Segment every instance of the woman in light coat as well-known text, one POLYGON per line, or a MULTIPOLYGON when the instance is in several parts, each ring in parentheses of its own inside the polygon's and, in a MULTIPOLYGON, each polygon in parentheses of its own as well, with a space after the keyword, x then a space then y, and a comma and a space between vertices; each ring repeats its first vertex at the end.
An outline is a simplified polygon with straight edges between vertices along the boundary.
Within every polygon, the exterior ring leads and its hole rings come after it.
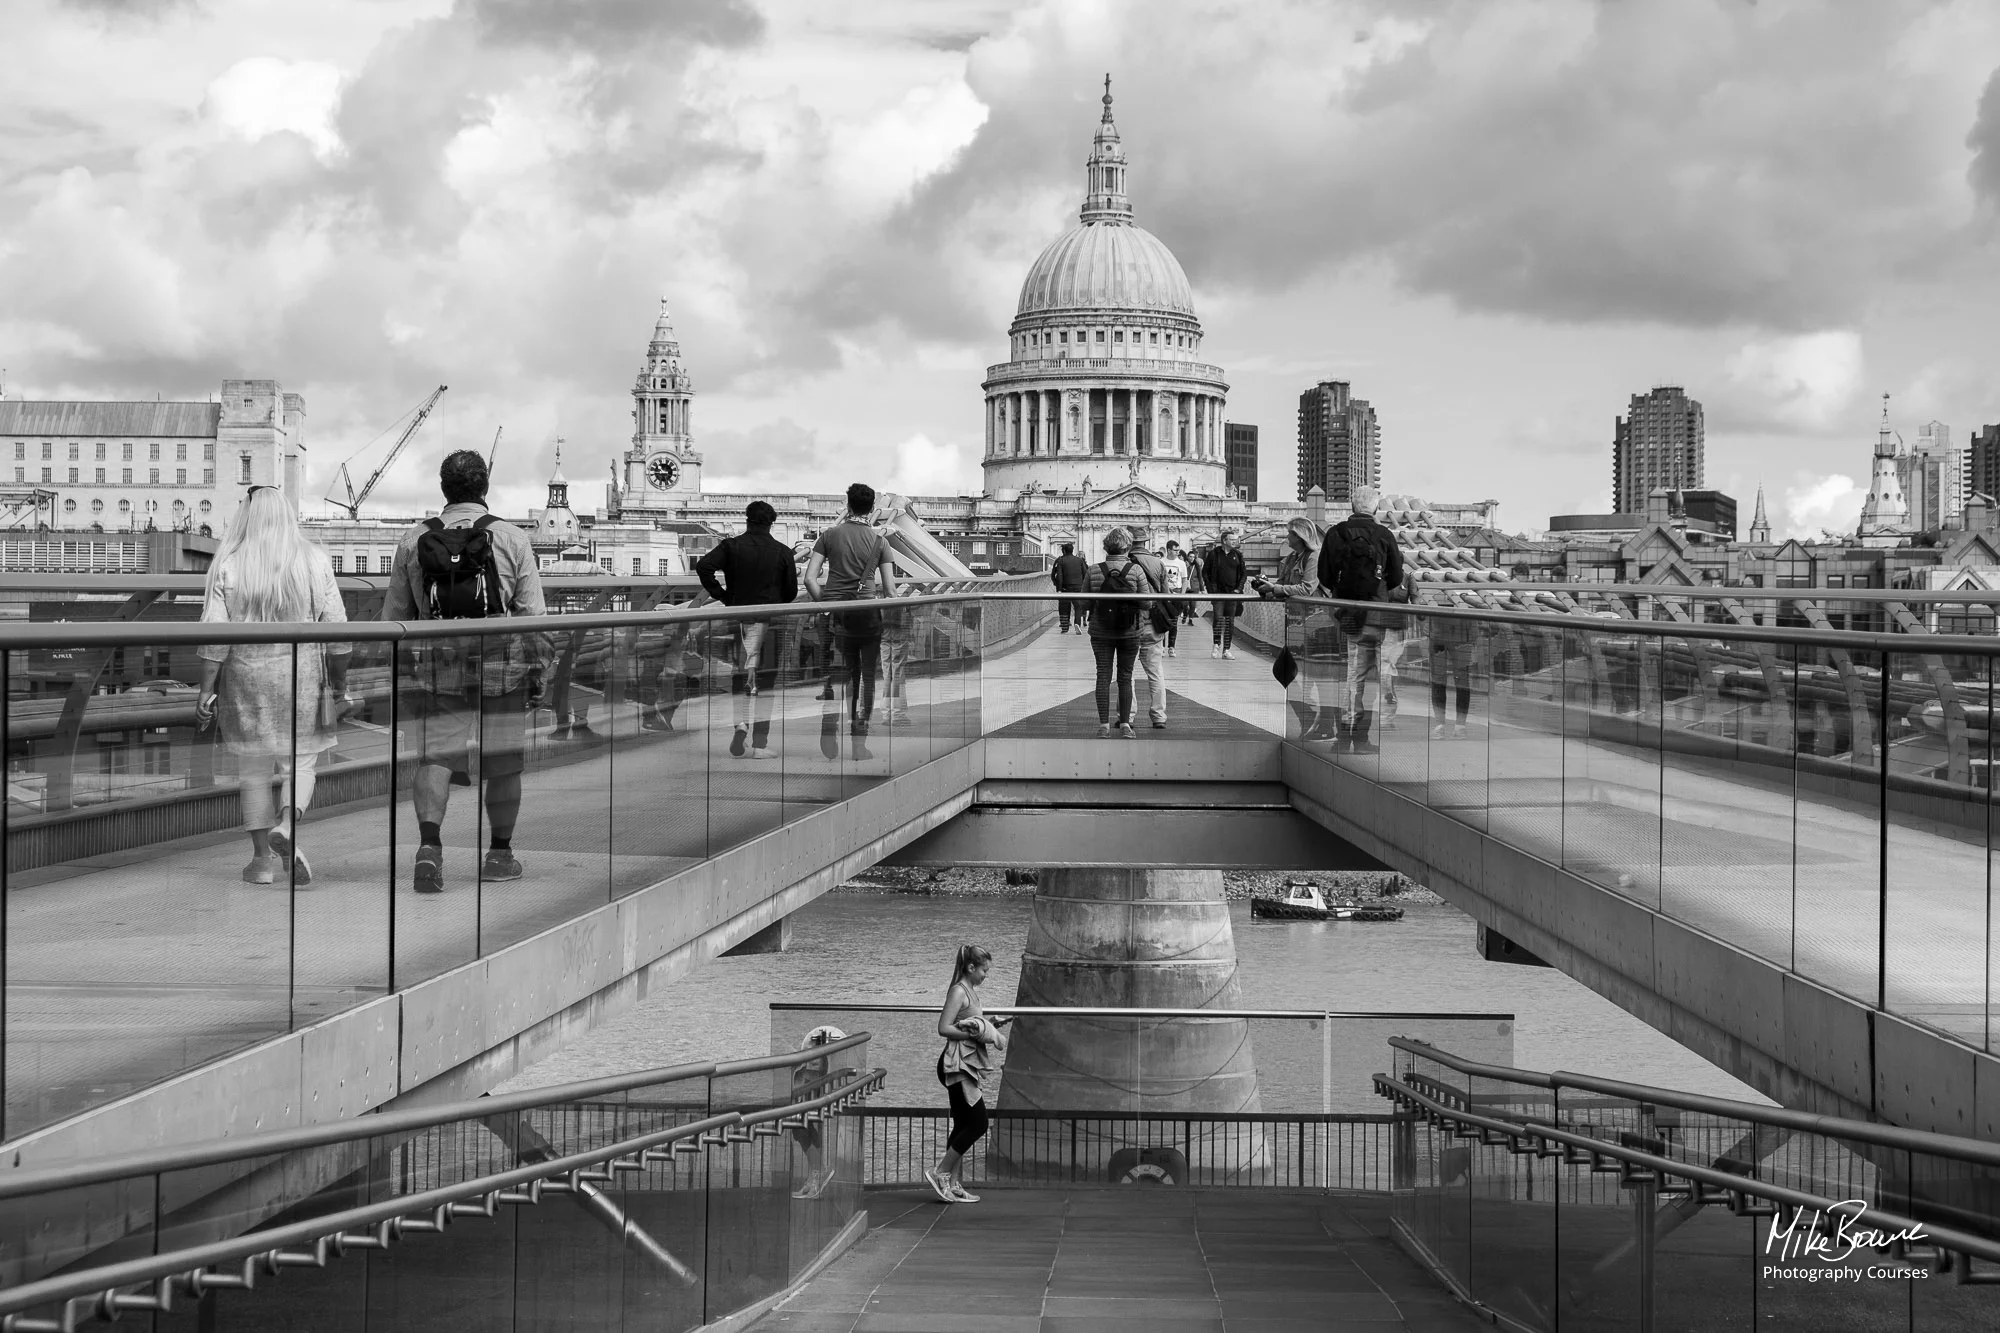
MULTIPOLYGON (((311 804, 318 754, 337 743, 333 726, 323 726, 322 687, 345 702, 348 643, 205 645, 197 714, 202 726, 217 723, 222 741, 238 759, 240 804, 254 853, 241 878, 251 884, 272 884, 288 860, 295 886, 311 883, 310 865, 296 849, 296 816, 311 804), (275 811, 272 790, 274 776, 282 788, 275 811)), ((346 622, 345 612, 328 555, 307 539, 283 494, 271 486, 254 486, 248 491, 210 565, 202 618, 205 623, 346 622)))

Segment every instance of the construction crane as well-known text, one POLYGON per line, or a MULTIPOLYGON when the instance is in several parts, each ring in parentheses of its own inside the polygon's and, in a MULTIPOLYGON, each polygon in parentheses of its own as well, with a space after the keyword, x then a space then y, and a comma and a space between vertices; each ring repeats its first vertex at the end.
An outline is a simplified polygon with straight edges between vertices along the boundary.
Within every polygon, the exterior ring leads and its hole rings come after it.
POLYGON ((497 459, 497 452, 505 426, 497 427, 493 441, 490 447, 487 461, 489 476, 491 473, 497 459))
POLYGON ((339 465, 338 482, 346 491, 346 500, 329 493, 325 498, 328 502, 346 510, 351 520, 358 520, 360 508, 407 444, 424 422, 448 386, 440 385, 417 410, 382 462, 356 492, 348 468, 351 458, 339 465))

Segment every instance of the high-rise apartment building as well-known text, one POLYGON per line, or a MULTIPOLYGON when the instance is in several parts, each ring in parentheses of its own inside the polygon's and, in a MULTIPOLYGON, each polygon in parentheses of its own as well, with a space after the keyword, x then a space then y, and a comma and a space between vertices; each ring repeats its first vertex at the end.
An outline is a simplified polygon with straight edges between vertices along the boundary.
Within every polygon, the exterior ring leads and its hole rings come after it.
POLYGON ((1251 501, 1257 500, 1259 440, 1259 428, 1253 424, 1225 422, 1226 484, 1229 495, 1251 501))
POLYGON ((2000 498, 2000 424, 1989 424, 1973 435, 1968 454, 1966 471, 1968 498, 1974 493, 1991 498, 2000 498))
POLYGON ((1934 530, 1957 524, 1963 512, 1967 484, 1966 450, 1952 447, 1949 426, 1936 420, 1921 426, 1915 444, 1898 458, 1898 472, 1908 510, 1907 524, 1917 531, 1934 530))
POLYGON ((1644 513, 1649 493, 1657 489, 1692 490, 1704 487, 1704 430, 1702 405, 1677 386, 1656 386, 1649 394, 1631 396, 1627 417, 1616 418, 1614 438, 1614 509, 1620 513, 1644 513))
POLYGON ((1314 485, 1321 488, 1331 512, 1342 512, 1359 486, 1380 484, 1380 433, 1375 411, 1366 400, 1353 397, 1349 381, 1323 381, 1301 395, 1298 410, 1298 471, 1297 498, 1302 502, 1314 485))

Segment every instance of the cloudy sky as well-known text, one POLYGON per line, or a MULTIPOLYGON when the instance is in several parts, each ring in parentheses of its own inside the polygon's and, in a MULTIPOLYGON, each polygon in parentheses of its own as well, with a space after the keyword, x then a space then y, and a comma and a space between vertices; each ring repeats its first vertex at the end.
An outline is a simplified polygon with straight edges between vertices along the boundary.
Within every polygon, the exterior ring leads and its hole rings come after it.
MULTIPOLYGON (((209 397, 225 376, 273 377, 307 396, 316 480, 442 382, 452 386, 424 450, 483 444, 504 424, 503 506, 533 503, 561 432, 572 482, 602 479, 631 432, 629 391, 661 294, 669 298, 698 388, 696 422, 712 489, 836 487, 857 476, 921 494, 978 490, 982 367, 1000 359, 1021 276, 1078 206, 1102 74, 1111 70, 1139 220, 1173 247, 1194 282, 1210 359, 1230 374, 1230 418, 1262 426, 1264 494, 1292 495, 1295 399, 1317 378, 1349 378, 1379 409, 1388 488, 1444 499, 1499 498, 1506 528, 1541 528, 1550 513, 1608 506, 1611 423, 1633 391, 1679 382, 1707 405, 1709 480, 1748 501, 1763 482, 1777 528, 1853 524, 1883 391, 1906 438, 1934 417, 1960 435, 2000 417, 2000 6, 1989 1, 1475 0, 1398 3, 1148 0, 10 0, 0 110, 0 358, 10 395, 34 397, 209 397)), ((416 509, 433 495, 427 458, 409 457, 383 486, 388 508, 416 509)))

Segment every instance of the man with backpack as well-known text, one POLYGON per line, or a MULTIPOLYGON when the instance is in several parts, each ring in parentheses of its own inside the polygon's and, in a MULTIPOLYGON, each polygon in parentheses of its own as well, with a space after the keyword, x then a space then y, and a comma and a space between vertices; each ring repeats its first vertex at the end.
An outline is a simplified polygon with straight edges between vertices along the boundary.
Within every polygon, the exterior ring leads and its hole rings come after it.
MULTIPOLYGON (((797 568, 790 548, 770 535, 776 516, 773 506, 759 499, 746 506, 746 531, 721 541, 696 563, 695 571, 706 592, 727 607, 785 604, 794 601, 798 588, 797 568)), ((777 754, 769 745, 769 733, 777 682, 778 642, 769 620, 741 620, 734 623, 740 669, 731 673, 735 729, 728 752, 738 759, 747 756, 756 760, 776 759, 777 754)))
MULTIPOLYGON (((1362 486, 1354 490, 1352 516, 1329 530, 1320 550, 1318 580, 1332 598, 1358 602, 1385 602, 1403 599, 1404 562, 1395 537, 1373 517, 1380 498, 1374 487, 1362 486)), ((1335 620, 1350 642, 1350 680, 1354 713, 1336 742, 1336 749, 1365 754, 1378 752, 1370 737, 1373 716, 1367 691, 1371 680, 1380 686, 1381 647, 1388 618, 1361 608, 1340 608, 1335 620)))
MULTIPOLYGON (((893 554, 883 533, 872 524, 877 492, 862 482, 847 487, 847 511, 842 522, 824 531, 815 543, 805 571, 805 583, 814 601, 838 602, 897 596, 893 554)), ((881 610, 835 611, 832 616, 834 640, 848 683, 848 713, 856 758, 872 758, 864 744, 870 728, 885 625, 881 610)), ((837 714, 822 719, 822 752, 830 759, 838 756, 837 736, 826 724, 837 721, 837 714)))
MULTIPOLYGON (((525 870, 510 846, 520 810, 528 713, 541 702, 553 642, 547 633, 481 635, 471 625, 463 638, 416 639, 409 646, 400 704, 404 727, 413 729, 419 760, 411 794, 420 829, 413 884, 420 894, 444 891, 442 833, 451 786, 482 784, 491 843, 479 869, 481 881, 518 880, 525 870)), ((547 614, 531 540, 519 528, 488 513, 485 503, 489 480, 486 459, 476 451, 461 450, 443 460, 439 473, 445 508, 405 532, 396 549, 381 614, 383 620, 463 620, 547 614)))
MULTIPOLYGON (((1061 553, 1051 565, 1051 582, 1059 593, 1082 592, 1085 588, 1088 563, 1082 556, 1076 554, 1074 543, 1066 542, 1061 544, 1061 553)), ((1074 599, 1061 599, 1059 603, 1059 633, 1069 634, 1073 617, 1079 634, 1085 631, 1088 614, 1088 604, 1074 599)))
MULTIPOLYGON (((1134 739, 1134 667, 1148 658, 1149 709, 1154 729, 1166 728, 1166 680, 1158 649, 1166 614, 1157 600, 1099 601, 1092 605, 1089 630, 1096 668, 1095 695, 1099 720, 1096 736, 1106 738, 1112 733, 1112 686, 1116 686, 1118 735, 1126 739, 1134 739)), ((1165 589, 1164 570, 1158 558, 1135 551, 1132 536, 1124 527, 1115 527, 1104 537, 1105 560, 1087 568, 1086 592, 1160 595, 1165 589)))

